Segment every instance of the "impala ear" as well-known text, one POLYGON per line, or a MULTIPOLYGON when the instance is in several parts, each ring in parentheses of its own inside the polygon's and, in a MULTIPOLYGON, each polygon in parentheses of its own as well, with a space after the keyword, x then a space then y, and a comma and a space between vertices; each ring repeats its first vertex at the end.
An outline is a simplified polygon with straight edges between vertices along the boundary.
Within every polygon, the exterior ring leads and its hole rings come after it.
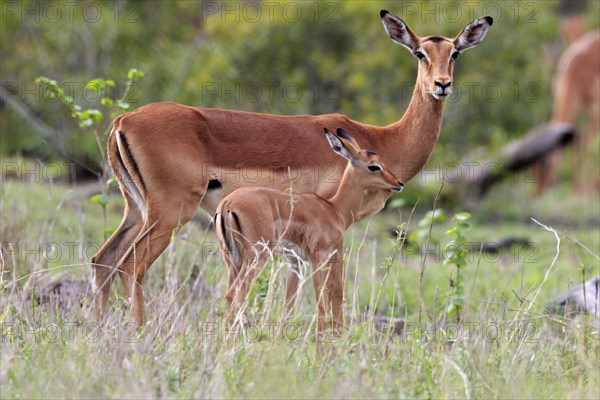
POLYGON ((413 53, 419 48, 420 41, 418 36, 412 32, 408 26, 399 18, 387 10, 381 10, 380 15, 385 29, 390 38, 395 42, 405 47, 413 53))
MULTIPOLYGON (((341 141, 344 141, 348 143, 352 146, 352 150, 356 153, 360 151, 361 147, 360 146, 352 136, 347 132, 341 128, 338 128, 336 131, 337 136, 343 140, 341 141)), ((348 147, 347 143, 345 147, 348 147)))
POLYGON ((466 25, 460 33, 456 37, 454 40, 455 47, 458 52, 461 52, 476 46, 483 40, 489 28, 493 23, 493 17, 485 16, 474 21, 466 25))
POLYGON ((352 162, 355 158, 349 150, 345 146, 341 139, 336 136, 330 132, 325 128, 324 129, 325 133, 331 147, 336 153, 342 156, 352 162))

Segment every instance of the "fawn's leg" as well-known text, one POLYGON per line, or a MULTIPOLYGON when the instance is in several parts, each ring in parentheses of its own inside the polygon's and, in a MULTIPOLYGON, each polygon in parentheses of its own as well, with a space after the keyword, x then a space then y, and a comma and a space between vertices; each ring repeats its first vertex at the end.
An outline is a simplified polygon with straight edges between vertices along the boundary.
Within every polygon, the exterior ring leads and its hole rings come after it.
POLYGON ((239 272, 233 283, 228 289, 225 296, 226 299, 230 305, 229 318, 230 322, 233 323, 240 317, 244 309, 248 294, 255 280, 262 270, 268 260, 269 254, 262 250, 253 261, 244 260, 242 267, 239 272))

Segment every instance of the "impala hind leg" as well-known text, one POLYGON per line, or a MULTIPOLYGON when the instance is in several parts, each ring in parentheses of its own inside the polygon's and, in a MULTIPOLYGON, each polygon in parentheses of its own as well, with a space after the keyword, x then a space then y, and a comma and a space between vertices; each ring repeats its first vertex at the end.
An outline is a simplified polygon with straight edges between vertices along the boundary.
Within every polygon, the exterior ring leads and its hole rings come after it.
POLYGON ((243 312, 245 303, 246 303, 248 294, 254 282, 264 267, 268 260, 269 255, 267 251, 262 251, 252 261, 244 260, 241 268, 237 276, 230 287, 228 287, 225 297, 230 306, 229 315, 229 321, 234 324, 240 317, 243 312))
POLYGON ((146 202, 149 204, 146 221, 122 260, 119 270, 119 275, 125 291, 126 296, 129 300, 134 320, 140 328, 144 323, 144 299, 143 286, 145 275, 148 269, 169 244, 175 231, 187 223, 193 217, 202 197, 196 195, 189 198, 185 201, 171 202, 153 200, 146 202), (161 204, 160 208, 152 205, 161 204))
POLYGON ((124 195, 126 201, 123 219, 116 230, 98 252, 92 257, 91 262, 93 270, 94 298, 94 311, 96 320, 101 321, 106 315, 111 285, 117 272, 117 263, 129 247, 135 238, 140 232, 143 226, 142 213, 136 204, 126 191, 124 195))

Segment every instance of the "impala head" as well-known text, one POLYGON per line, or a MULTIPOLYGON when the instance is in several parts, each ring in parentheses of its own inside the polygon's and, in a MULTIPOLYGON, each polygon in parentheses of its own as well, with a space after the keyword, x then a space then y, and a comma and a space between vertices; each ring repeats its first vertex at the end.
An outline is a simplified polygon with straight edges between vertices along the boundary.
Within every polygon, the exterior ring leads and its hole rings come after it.
POLYGON ((352 170, 352 179, 365 189, 372 190, 383 190, 395 193, 401 192, 404 185, 383 163, 379 156, 371 150, 362 150, 358 144, 347 132, 340 128, 338 128, 335 135, 324 128, 325 133, 331 147, 338 154, 349 160, 352 170))
POLYGON ((482 41, 493 22, 492 18, 488 16, 480 18, 466 25, 460 33, 454 38, 449 38, 438 36, 419 37, 398 17, 386 10, 381 10, 380 14, 385 30, 393 41, 407 48, 413 55, 419 59, 419 70, 417 80, 417 84, 421 89, 430 94, 437 100, 443 100, 452 93, 452 82, 454 62, 462 52, 476 46, 482 41))

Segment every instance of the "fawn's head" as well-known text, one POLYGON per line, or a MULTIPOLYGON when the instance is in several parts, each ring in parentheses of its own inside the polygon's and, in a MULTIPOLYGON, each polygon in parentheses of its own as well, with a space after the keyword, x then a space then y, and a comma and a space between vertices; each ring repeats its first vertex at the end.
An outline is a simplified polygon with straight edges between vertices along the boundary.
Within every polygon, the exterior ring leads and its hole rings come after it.
POLYGON ((443 100, 452 93, 453 70, 455 61, 462 52, 476 46, 482 41, 493 22, 492 18, 488 16, 480 18, 466 25, 460 33, 454 38, 449 38, 438 36, 431 36, 421 37, 417 35, 399 18, 387 10, 381 10, 380 14, 385 29, 392 40, 408 49, 413 55, 419 59, 419 70, 417 80, 417 84, 421 89, 430 94, 437 100, 443 100))
POLYGON ((382 190, 397 193, 402 191, 404 185, 383 163, 379 156, 374 152, 370 150, 361 149, 357 142, 343 129, 338 128, 335 135, 325 128, 324 131, 331 147, 336 153, 346 158, 349 162, 349 166, 344 173, 357 184, 366 190, 382 190))

